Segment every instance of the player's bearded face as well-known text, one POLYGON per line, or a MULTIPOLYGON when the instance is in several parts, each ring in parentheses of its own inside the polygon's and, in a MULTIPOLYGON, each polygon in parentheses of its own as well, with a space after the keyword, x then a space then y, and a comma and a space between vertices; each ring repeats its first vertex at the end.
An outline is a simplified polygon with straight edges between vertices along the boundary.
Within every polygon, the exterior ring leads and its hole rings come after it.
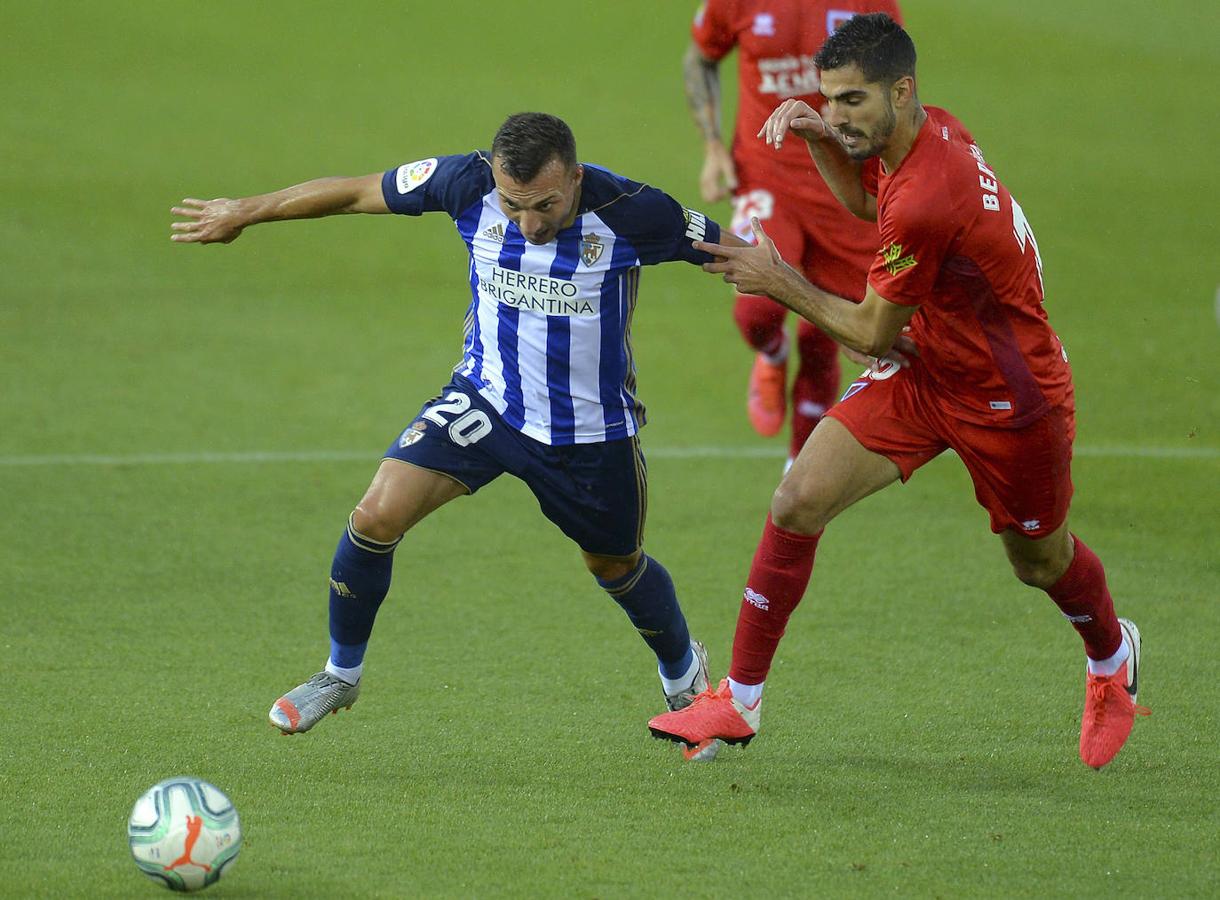
POLYGON ((861 71, 856 66, 846 66, 840 69, 823 71, 822 90, 828 99, 829 113, 827 121, 841 137, 848 153, 853 159, 862 160, 878 155, 884 150, 897 124, 897 115, 889 90, 880 84, 866 81, 861 71))
POLYGON ((493 161, 493 176, 497 187, 501 209, 531 244, 542 245, 555 239, 559 232, 574 221, 584 169, 578 165, 570 169, 557 158, 548 162, 532 180, 523 183, 515 180, 503 170, 498 161, 493 161))

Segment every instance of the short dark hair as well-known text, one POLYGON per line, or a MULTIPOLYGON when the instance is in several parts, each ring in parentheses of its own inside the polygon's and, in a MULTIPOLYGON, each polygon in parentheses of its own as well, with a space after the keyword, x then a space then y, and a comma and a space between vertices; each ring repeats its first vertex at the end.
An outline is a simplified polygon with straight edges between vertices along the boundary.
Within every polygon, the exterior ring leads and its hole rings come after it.
POLYGON ((916 53, 914 44, 909 35, 892 19, 883 12, 853 16, 828 38, 815 57, 815 65, 824 70, 832 70, 855 64, 862 72, 867 81, 890 85, 905 76, 915 77, 916 53))
POLYGON ((519 183, 531 182, 551 160, 557 158, 569 169, 574 168, 577 162, 574 136, 569 127, 561 118, 544 113, 528 112, 511 115, 499 128, 492 143, 492 158, 498 160, 506 174, 519 183))

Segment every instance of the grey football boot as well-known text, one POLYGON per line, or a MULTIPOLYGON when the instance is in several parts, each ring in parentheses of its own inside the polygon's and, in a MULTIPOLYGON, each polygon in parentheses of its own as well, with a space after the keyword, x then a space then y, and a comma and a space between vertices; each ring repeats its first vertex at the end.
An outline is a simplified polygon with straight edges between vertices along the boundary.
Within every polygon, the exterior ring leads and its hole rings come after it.
POLYGON ((700 642, 692 640, 691 647, 698 662, 698 670, 692 683, 687 689, 671 694, 665 694, 665 700, 667 707, 670 711, 677 711, 690 705, 698 694, 706 690, 709 684, 707 654, 705 646, 700 642))
POLYGON ((286 734, 304 733, 313 727, 328 713, 337 713, 340 708, 350 709, 359 696, 360 683, 349 684, 323 671, 314 675, 307 681, 278 699, 269 712, 270 723, 286 734))
MULTIPOLYGON (((665 700, 668 710, 673 711, 684 709, 692 703, 697 695, 709 689, 710 685, 706 647, 700 642, 692 640, 691 645, 698 662, 698 671, 690 687, 685 690, 666 695, 665 700)), ((715 758, 722 744, 720 740, 714 739, 690 748, 683 748, 684 757, 689 761, 709 762, 715 758)))

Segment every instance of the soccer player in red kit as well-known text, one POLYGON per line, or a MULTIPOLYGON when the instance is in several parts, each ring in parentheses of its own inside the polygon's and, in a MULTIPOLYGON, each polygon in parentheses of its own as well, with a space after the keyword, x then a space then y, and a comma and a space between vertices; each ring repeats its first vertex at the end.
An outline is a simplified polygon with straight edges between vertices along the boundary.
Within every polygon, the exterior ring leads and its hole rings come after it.
MULTIPOLYGON (((820 109, 819 78, 812 58, 831 32, 857 12, 885 12, 901 22, 894 0, 706 0, 697 12, 684 65, 686 95, 706 145, 700 192, 709 203, 733 196, 733 232, 751 242, 750 218, 759 218, 782 255, 804 271, 813 284, 834 295, 856 301, 863 299, 866 275, 879 243, 876 224, 853 217, 835 198, 798 141, 773 150, 754 137, 778 102, 797 97, 820 109), (735 47, 738 52, 738 110, 731 152, 721 140, 718 64, 735 47)), ((747 344, 756 352, 746 405, 750 421, 757 432, 768 437, 781 432, 787 415, 787 363, 790 341, 783 325, 787 310, 767 297, 742 293, 735 300, 734 318, 747 344)), ((791 388, 792 419, 789 461, 795 457, 823 414, 838 396, 840 375, 837 344, 809 321, 800 319, 797 328, 798 367, 791 388)))
POLYGON ((776 491, 750 573, 736 629, 729 676, 683 711, 655 717, 649 724, 654 735, 696 746, 715 739, 746 744, 758 731, 763 684, 790 615, 806 590, 821 532, 832 518, 855 502, 912 473, 948 448, 962 459, 1019 580, 1045 591, 1083 638, 1088 668, 1079 754, 1086 764, 1100 769, 1118 753, 1132 729, 1139 672, 1140 634, 1132 622, 1116 617, 1101 561, 1067 526, 1075 406, 1067 356, 1044 312, 1041 261, 1029 222, 961 123, 942 109, 921 106, 915 91, 915 48, 905 30, 883 14, 854 17, 829 38, 816 57, 829 107, 825 119, 803 101, 787 100, 774 111, 759 134, 771 146, 783 145, 789 133, 803 139, 825 180, 852 213, 878 222, 882 246, 869 270, 867 294, 859 305, 827 295, 787 264, 756 219, 757 246, 742 248, 703 246, 721 260, 704 266, 747 293, 767 294, 814 322, 833 338, 863 353, 881 356, 897 342, 908 349, 906 366, 883 361, 857 380, 816 429, 776 491))

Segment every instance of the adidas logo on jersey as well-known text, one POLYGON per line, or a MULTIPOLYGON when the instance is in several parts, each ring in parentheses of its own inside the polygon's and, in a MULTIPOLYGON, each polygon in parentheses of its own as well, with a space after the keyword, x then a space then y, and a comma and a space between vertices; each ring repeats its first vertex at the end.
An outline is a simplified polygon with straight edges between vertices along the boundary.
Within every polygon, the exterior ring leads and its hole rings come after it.
POLYGON ((501 244, 504 242, 504 230, 502 222, 497 224, 487 229, 482 233, 484 237, 501 244))

